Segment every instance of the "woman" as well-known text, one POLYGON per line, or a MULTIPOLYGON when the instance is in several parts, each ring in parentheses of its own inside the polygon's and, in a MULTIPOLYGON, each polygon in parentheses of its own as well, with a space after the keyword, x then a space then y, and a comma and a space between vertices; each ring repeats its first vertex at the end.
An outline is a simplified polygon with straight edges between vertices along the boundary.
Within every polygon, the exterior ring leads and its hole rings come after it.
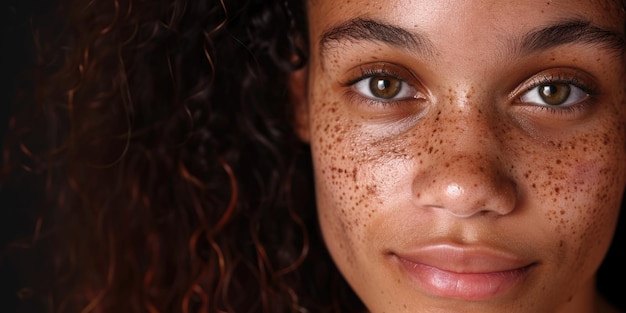
POLYGON ((613 238, 626 182, 626 118, 623 5, 617 1, 359 1, 312 0, 280 2, 94 2, 67 7, 71 23, 61 64, 40 86, 51 145, 34 152, 29 144, 20 150, 50 176, 46 191, 50 207, 41 217, 40 246, 51 247, 57 273, 40 286, 51 310, 93 312, 141 311, 154 312, 323 312, 610 312, 614 310, 596 291, 595 276, 613 238))

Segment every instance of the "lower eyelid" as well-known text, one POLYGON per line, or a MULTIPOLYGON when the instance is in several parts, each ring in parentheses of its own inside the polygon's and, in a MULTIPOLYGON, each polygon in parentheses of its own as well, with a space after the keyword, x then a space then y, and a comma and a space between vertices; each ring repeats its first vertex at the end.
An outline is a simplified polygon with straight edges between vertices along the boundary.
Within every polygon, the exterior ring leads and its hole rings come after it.
POLYGON ((562 107, 558 107, 538 106, 526 107, 525 110, 534 114, 548 114, 548 115, 566 119, 571 119, 584 114, 585 110, 589 105, 588 103, 583 102, 570 106, 562 107))
POLYGON ((388 100, 368 97, 355 90, 354 85, 344 89, 344 99, 353 106, 364 112, 368 112, 374 114, 390 114, 413 115, 417 112, 423 111, 424 107, 424 101, 425 97, 420 94, 415 88, 411 86, 412 90, 411 96, 388 100))
POLYGON ((588 93, 585 98, 572 104, 563 106, 557 106, 539 105, 531 103, 519 103, 514 107, 517 107, 516 111, 521 112, 525 112, 525 115, 538 122, 545 123, 550 126, 554 126, 553 123, 557 121, 574 121, 583 118, 592 112, 598 101, 597 97, 588 93))

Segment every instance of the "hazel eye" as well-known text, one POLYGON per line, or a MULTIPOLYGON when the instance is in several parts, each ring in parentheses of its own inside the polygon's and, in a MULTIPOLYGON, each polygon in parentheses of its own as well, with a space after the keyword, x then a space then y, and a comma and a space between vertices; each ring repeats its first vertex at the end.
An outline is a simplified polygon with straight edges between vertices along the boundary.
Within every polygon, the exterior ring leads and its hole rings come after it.
POLYGON ((392 76, 379 75, 365 78, 355 83, 354 87, 358 93, 370 99, 382 101, 398 100, 400 99, 413 98, 417 93, 415 89, 403 80, 392 76))
POLYGON ((525 103, 532 103, 544 106, 565 106, 578 103, 590 95, 578 87, 571 84, 557 82, 555 83, 548 83, 539 85, 531 89, 521 96, 520 100, 525 103))
POLYGON ((402 82, 397 79, 389 77, 371 77, 369 80, 369 88, 372 94, 377 97, 387 99, 391 99, 397 95, 402 89, 402 82))

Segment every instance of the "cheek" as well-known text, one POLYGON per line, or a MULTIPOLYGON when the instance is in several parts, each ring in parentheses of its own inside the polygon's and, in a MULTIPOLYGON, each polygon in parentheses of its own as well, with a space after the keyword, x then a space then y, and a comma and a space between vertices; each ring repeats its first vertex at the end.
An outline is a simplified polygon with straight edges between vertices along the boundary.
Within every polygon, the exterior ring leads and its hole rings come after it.
POLYGON ((626 180, 625 138, 620 126, 614 124, 603 131, 572 136, 572 140, 557 141, 542 151, 534 151, 538 165, 528 169, 524 174, 528 183, 528 191, 529 207, 541 208, 539 213, 546 230, 545 234, 550 238, 554 251, 559 251, 561 262, 575 262, 571 269, 575 271, 592 271, 599 265, 610 243, 615 227, 626 180))
POLYGON ((356 164, 347 144, 349 140, 348 135, 350 131, 354 126, 348 123, 337 113, 339 104, 325 99, 320 99, 314 104, 311 121, 311 146, 314 165, 318 212, 323 233, 326 239, 327 244, 331 250, 337 249, 344 250, 346 245, 350 247, 354 246, 352 241, 356 240, 356 229, 363 222, 357 214, 355 197, 358 197, 361 191, 356 182, 359 164, 356 164))
POLYGON ((396 143, 402 140, 382 140, 374 137, 372 133, 340 113, 342 103, 320 100, 313 107, 311 123, 311 145, 314 162, 318 212, 323 233, 329 248, 347 257, 348 262, 360 247, 377 243, 366 240, 370 231, 378 232, 385 226, 375 218, 381 214, 388 195, 399 196, 396 182, 400 179, 399 174, 406 166, 404 162, 410 158, 407 150, 396 143))

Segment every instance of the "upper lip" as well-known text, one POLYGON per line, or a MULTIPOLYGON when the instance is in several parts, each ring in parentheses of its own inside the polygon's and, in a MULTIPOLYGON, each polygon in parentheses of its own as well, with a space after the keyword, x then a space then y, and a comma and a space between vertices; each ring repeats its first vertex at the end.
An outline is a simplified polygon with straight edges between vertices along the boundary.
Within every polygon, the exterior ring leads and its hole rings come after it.
POLYGON ((493 273, 511 271, 527 267, 534 264, 534 262, 507 250, 485 246, 464 246, 453 244, 433 244, 413 249, 407 252, 397 253, 392 253, 403 262, 434 267, 448 272, 473 274, 482 273, 493 273))

